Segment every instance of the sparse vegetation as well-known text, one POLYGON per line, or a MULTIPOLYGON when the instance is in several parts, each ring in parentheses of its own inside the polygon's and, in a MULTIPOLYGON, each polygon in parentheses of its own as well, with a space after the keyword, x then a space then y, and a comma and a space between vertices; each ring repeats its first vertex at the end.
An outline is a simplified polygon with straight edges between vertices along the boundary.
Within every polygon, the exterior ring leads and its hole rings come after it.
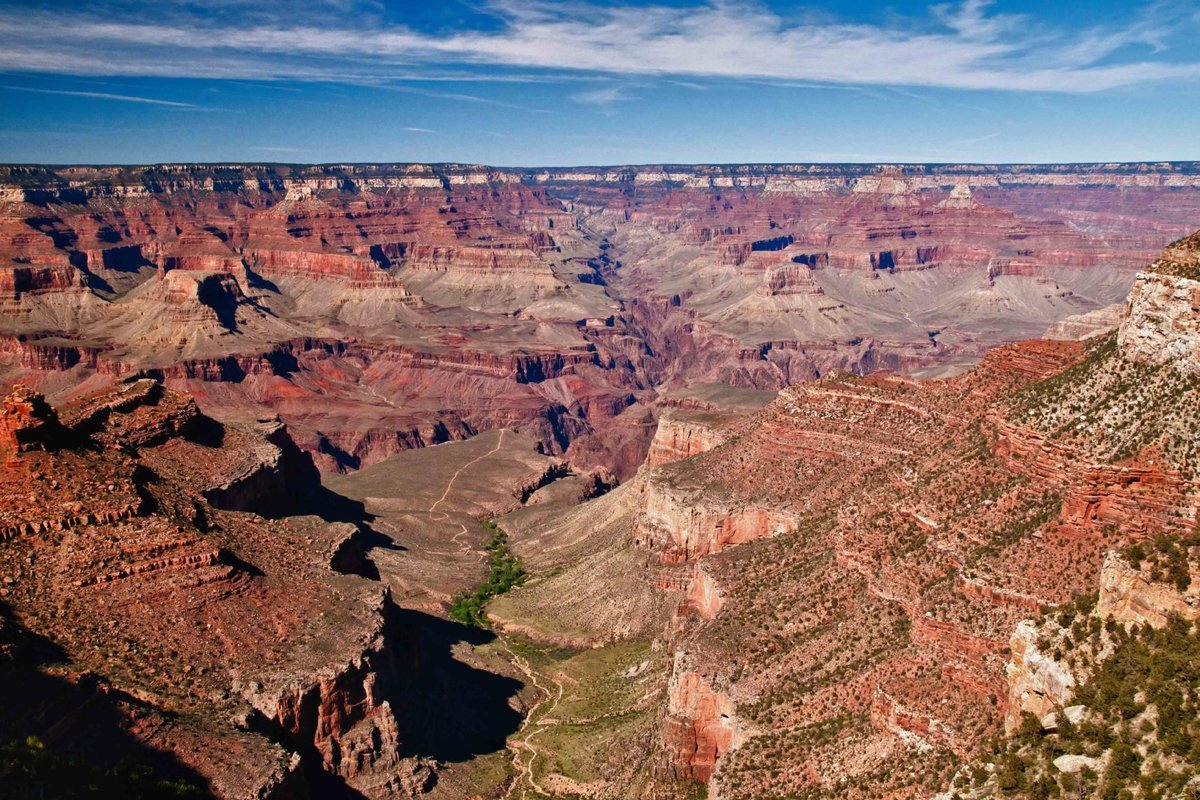
POLYGON ((1188 374, 1168 365, 1135 363, 1122 357, 1114 333, 1091 342, 1084 358, 1067 369, 1016 394, 1011 405, 1017 420, 1038 429, 1051 439, 1070 443, 1076 449, 1085 451, 1098 460, 1118 462, 1145 454, 1148 460, 1179 472, 1184 479, 1200 478, 1200 418, 1193 412, 1200 400, 1200 376, 1188 374))
POLYGON ((1188 560, 1189 549, 1200 545, 1200 530, 1185 537, 1159 535, 1151 541, 1137 542, 1124 549, 1122 555, 1132 566, 1148 570, 1151 580, 1172 584, 1180 592, 1186 591, 1192 584, 1188 560))
POLYGON ((200 786, 186 781, 160 779, 148 765, 131 762, 122 762, 107 769, 60 755, 47 748, 41 740, 33 736, 0 744, 0 795, 11 800, 67 800, 121 797, 130 800, 173 800, 183 798, 201 798, 207 796, 200 786))
POLYGON ((1079 649, 1081 673, 1091 675, 1078 689, 1071 703, 1084 707, 1083 717, 1073 723, 1060 712, 1057 724, 1046 730, 1035 716, 1025 713, 1022 724, 1008 740, 995 740, 990 753, 977 764, 960 770, 953 787, 964 797, 1012 797, 1017 798, 1096 797, 1108 800, 1165 800, 1195 796, 1200 768, 1200 629, 1176 616, 1162 629, 1134 625, 1131 630, 1082 612, 1091 610, 1091 598, 1062 608, 1055 614, 1065 646, 1079 649), (1088 759, 1077 771, 1065 771, 1053 762, 1066 754, 1088 759), (1096 664, 1095 654, 1110 648, 1112 653, 1096 664))

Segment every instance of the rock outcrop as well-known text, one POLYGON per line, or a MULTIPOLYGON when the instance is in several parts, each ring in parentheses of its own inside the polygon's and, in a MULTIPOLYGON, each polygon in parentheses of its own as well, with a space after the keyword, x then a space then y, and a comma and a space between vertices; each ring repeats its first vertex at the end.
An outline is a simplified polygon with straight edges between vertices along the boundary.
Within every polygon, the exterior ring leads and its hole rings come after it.
MULTIPOLYGON (((3 402, 0 418, 5 465, 0 480, 0 596, 32 633, 62 650, 61 688, 21 679, 4 688, 4 706, 22 711, 0 723, 5 741, 36 734, 54 749, 63 741, 109 740, 79 755, 86 760, 135 757, 143 749, 169 753, 187 778, 223 798, 307 796, 314 776, 373 798, 420 794, 434 782, 429 763, 403 755, 393 704, 404 668, 396 654, 411 645, 393 634, 390 594, 370 580, 333 571, 331 563, 350 566, 343 529, 311 517, 267 518, 293 493, 314 493, 318 476, 278 422, 245 426, 223 424, 202 415, 193 400, 147 379, 87 394, 55 411, 36 391, 20 386, 3 402), (90 699, 77 712, 57 708, 65 692, 82 693, 96 679, 108 684, 107 694, 132 700, 90 699)), ((20 652, 4 652, 6 677, 35 669, 20 652)))
POLYGON ((721 429, 722 420, 715 415, 692 414, 667 409, 661 415, 646 458, 646 466, 653 468, 694 456, 712 449, 724 441, 724 434, 721 429))
POLYGON ((711 779, 721 758, 745 740, 733 703, 726 694, 713 688, 704 675, 689 668, 689 656, 681 651, 675 654, 673 668, 667 690, 666 718, 663 724, 663 735, 669 773, 676 780, 706 783, 711 779))
POLYGON ((1008 711, 1005 721, 1006 732, 1011 733, 1020 726, 1023 713, 1031 713, 1039 719, 1070 704, 1076 685, 1076 679, 1068 667, 1053 656, 1040 650, 1037 643, 1042 634, 1031 620, 1024 620, 1017 626, 1010 641, 1011 660, 1007 668, 1009 689, 1008 698, 1008 711))
MULTIPOLYGON (((1081 658, 1066 659, 1066 654, 1080 645, 1064 646, 1062 641, 1071 635, 1053 619, 1043 619, 1040 623, 1028 618, 1017 625, 1010 642, 1011 656, 1007 668, 1009 687, 1006 731, 1011 734, 1021 725, 1024 714, 1031 714, 1041 721, 1065 709, 1079 716, 1083 713, 1072 702, 1077 688, 1085 682, 1097 665, 1110 655, 1114 645, 1110 642, 1101 644, 1090 660, 1081 658)), ((1094 607, 1084 618, 1076 617, 1071 622, 1078 626, 1094 619, 1106 624, 1115 622, 1127 630, 1145 625, 1157 629, 1165 628, 1173 617, 1190 623, 1200 618, 1200 588, 1193 579, 1186 590, 1154 579, 1147 571, 1133 566, 1116 551, 1108 551, 1099 574, 1099 590, 1094 607)))
POLYGON ((1139 273, 1130 297, 1124 318, 1118 331, 1119 346, 1135 361, 1157 364, 1169 364, 1191 374, 1200 374, 1200 280, 1158 271, 1139 273))
POLYGON ((206 500, 218 508, 256 512, 263 516, 279 514, 305 506, 305 501, 320 485, 320 477, 309 455, 300 450, 290 436, 285 425, 277 419, 257 420, 252 440, 236 449, 237 459, 213 471, 209 487, 202 490, 206 500))
POLYGON ((753 504, 714 502, 701 491, 680 489, 653 475, 643 487, 642 506, 632 533, 635 543, 660 553, 662 563, 679 563, 718 553, 732 546, 767 537, 780 535, 794 528, 795 520, 791 515, 753 504))
POLYGON ((53 449, 63 442, 66 433, 60 424, 56 413, 41 395, 26 386, 18 385, 0 404, 0 455, 17 454, 34 450, 53 449))
POLYGON ((1200 620, 1200 582, 1192 579, 1188 588, 1183 591, 1164 583, 1153 581, 1143 570, 1132 567, 1117 552, 1110 552, 1104 562, 1100 575, 1100 588, 1095 614, 1102 619, 1112 619, 1126 627, 1148 625, 1154 628, 1163 628, 1172 616, 1188 621, 1200 620))

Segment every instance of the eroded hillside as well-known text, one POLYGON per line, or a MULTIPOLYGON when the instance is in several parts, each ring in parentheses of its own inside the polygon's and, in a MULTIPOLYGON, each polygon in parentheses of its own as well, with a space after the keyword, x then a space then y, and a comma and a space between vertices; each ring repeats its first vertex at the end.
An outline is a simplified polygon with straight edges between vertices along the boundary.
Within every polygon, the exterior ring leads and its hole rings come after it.
MULTIPOLYGON (((641 730, 654 741, 654 757, 630 777, 628 765, 606 768, 616 781, 597 795, 614 797, 632 779, 651 797, 673 781, 704 784, 711 798, 931 796, 986 744, 1020 727, 1023 711, 1041 717, 1071 702, 1071 690, 1085 678, 1056 677, 1047 661, 1072 651, 1040 640, 1024 619, 1069 608, 1101 587, 1094 624, 1081 617, 1084 631, 1121 623, 1170 628, 1186 638, 1193 604, 1153 581, 1176 581, 1175 592, 1187 590, 1197 519, 1197 377, 1194 365, 1195 282, 1176 267, 1200 263, 1200 252, 1184 241, 1138 279, 1118 331, 1080 342, 1030 341, 996 348, 974 370, 956 378, 919 382, 895 376, 855 377, 839 373, 786 389, 764 410, 700 433, 696 423, 665 422, 653 450, 657 460, 629 483, 565 516, 512 515, 517 550, 546 571, 493 610, 498 621, 551 641, 590 636, 594 644, 646 641, 647 669, 658 669, 657 698, 641 730), (1121 552, 1142 561, 1149 577, 1118 576, 1121 552), (618 626, 622 608, 635 609, 633 625, 618 626)), ((1170 747, 1133 741, 1142 777, 1168 772, 1186 777, 1170 747)), ((1076 746, 1094 776, 1061 785, 1095 787, 1113 753, 1109 741, 1076 746)), ((981 797, 1007 777, 1003 760, 959 779, 981 797)), ((545 770, 570 770, 570 739, 544 753, 545 770)), ((1137 782, 1136 774, 1102 781, 1119 789, 1137 782)), ((1139 730, 1135 722, 1112 729, 1127 740, 1139 730)), ((1031 765, 1026 788, 1043 780, 1031 765)), ((1156 701, 1140 698, 1137 714, 1156 701)))
POLYGON ((1068 167, 766 166, 523 171, 449 165, 284 167, 163 165, 143 168, 4 167, 0 180, 0 382, 31 382, 59 401, 130 376, 149 375, 194 395, 207 413, 234 420, 279 413, 322 470, 355 470, 403 450, 511 426, 584 468, 607 467, 625 479, 642 463, 654 425, 659 390, 712 382, 772 390, 837 369, 931 374, 960 369, 995 344, 1037 334, 1053 322, 1124 299, 1133 271, 1191 225, 1200 204, 1200 175, 1193 164, 1106 165, 1068 167))
POLYGON ((1146 271, 1135 271, 1197 215, 1194 165, 1096 165, 1076 167, 739 167, 519 172, 466 167, 308 167, 6 168, 0 239, 0 381, 15 385, 0 414, 0 664, 11 676, 3 742, 35 734, 52 753, 110 765, 131 757, 159 776, 223 797, 849 797, 1095 790, 1162 796, 1140 786, 1158 774, 1182 788, 1192 727, 1163 718, 1194 707, 1189 692, 1129 697, 1113 680, 1149 668, 1155 650, 1190 642, 1198 497, 1200 256, 1195 236, 1177 241, 1146 271), (509 577, 459 624, 447 618, 457 599, 487 585, 498 562, 509 577))

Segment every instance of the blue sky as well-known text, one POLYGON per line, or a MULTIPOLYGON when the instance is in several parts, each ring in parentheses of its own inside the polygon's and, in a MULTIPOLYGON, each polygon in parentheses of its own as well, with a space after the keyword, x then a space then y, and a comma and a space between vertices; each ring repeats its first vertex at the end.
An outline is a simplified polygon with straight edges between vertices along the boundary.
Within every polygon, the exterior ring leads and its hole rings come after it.
POLYGON ((521 166, 579 164, 804 161, 1063 161, 1200 159, 1200 0, 1056 2, 1017 0, 927 2, 706 0, 454 0, 415 2, 361 0, 255 3, 238 0, 101 0, 85 3, 0 0, 0 162, 139 163, 166 161, 452 161, 521 166))

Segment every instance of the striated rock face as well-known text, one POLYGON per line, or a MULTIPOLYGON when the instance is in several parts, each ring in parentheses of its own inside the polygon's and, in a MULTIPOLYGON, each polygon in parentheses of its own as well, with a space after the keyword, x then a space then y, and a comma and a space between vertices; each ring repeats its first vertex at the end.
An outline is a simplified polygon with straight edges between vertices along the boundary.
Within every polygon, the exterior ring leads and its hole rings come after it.
POLYGON ((1130 466, 1093 465, 1082 468, 1063 500, 1060 530, 1070 535, 1099 536, 1106 529, 1116 528, 1148 538, 1160 534, 1184 534, 1195 525, 1195 510, 1187 499, 1192 489, 1179 472, 1151 464, 1137 464, 1130 466))
POLYGON ((704 675, 689 668, 689 658, 685 652, 675 652, 674 664, 667 690, 666 720, 663 724, 663 738, 670 776, 677 780, 706 783, 714 776, 720 758, 743 743, 744 736, 732 702, 727 694, 713 689, 704 675))
POLYGON ((1154 271, 1138 274, 1123 320, 1118 331, 1118 343, 1132 360, 1154 364, 1169 364, 1191 374, 1200 374, 1200 280, 1154 271))
POLYGON ((0 270, 0 301, 18 302, 24 296, 86 289, 88 284, 85 276, 71 266, 64 265, 56 267, 15 267, 5 270, 0 270))
POLYGON ((1110 552, 1106 558, 1100 576, 1100 592, 1095 612, 1100 618, 1112 619, 1128 628, 1134 625, 1149 625, 1155 628, 1164 628, 1172 614, 1190 622, 1200 618, 1200 583, 1193 578, 1188 589, 1182 592, 1170 585, 1151 581, 1144 572, 1131 566, 1115 552, 1110 552))
POLYGON ((690 415, 677 411, 667 410, 661 415, 646 458, 646 466, 652 468, 688 458, 712 449, 724 441, 724 434, 720 429, 720 420, 698 415, 690 415))
POLYGON ((701 492, 681 490, 653 477, 643 487, 642 506, 632 533, 636 544, 659 552, 663 563, 677 563, 692 560, 717 553, 731 546, 784 533, 794 527, 795 519, 789 515, 758 506, 737 503, 730 505, 714 502, 701 492))
POLYGON ((825 292, 814 278, 810 266, 798 264, 789 264, 770 271, 756 291, 761 295, 771 297, 790 295, 819 295, 825 292))
POLYGON ((1075 678, 1067 666, 1061 663, 1051 655, 1040 651, 1036 643, 1041 633, 1031 620, 1023 620, 1016 628, 1010 640, 1011 659, 1006 669, 1009 687, 1008 712, 1005 718, 1005 731, 1011 733, 1021 724, 1022 713, 1031 713, 1040 718, 1070 704, 1076 685, 1075 678))

